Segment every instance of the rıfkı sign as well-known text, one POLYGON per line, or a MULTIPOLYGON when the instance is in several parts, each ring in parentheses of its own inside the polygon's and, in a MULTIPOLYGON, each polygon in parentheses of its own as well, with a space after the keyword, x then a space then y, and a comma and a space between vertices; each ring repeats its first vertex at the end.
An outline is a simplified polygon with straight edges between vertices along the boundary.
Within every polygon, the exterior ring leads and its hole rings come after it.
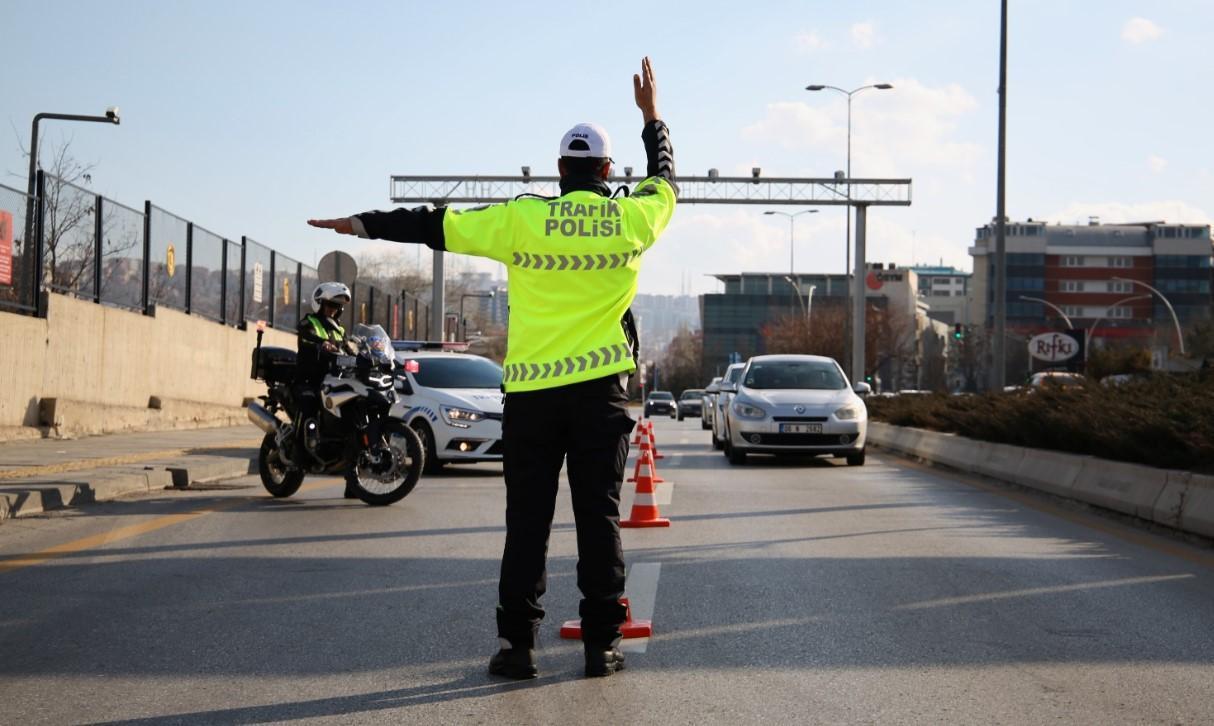
POLYGON ((1066 334, 1054 332, 1041 334, 1034 337, 1028 343, 1029 352, 1032 357, 1045 362, 1058 363, 1070 360, 1080 352, 1080 344, 1076 339, 1066 334))

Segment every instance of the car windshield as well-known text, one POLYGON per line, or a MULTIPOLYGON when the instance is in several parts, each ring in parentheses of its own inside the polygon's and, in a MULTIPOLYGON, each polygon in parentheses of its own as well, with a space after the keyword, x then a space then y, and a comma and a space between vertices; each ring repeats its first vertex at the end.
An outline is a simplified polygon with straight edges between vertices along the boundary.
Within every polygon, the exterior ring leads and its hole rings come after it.
POLYGON ((729 370, 724 380, 726 382, 736 383, 741 379, 741 375, 744 369, 744 366, 739 366, 729 370))
POLYGON ((503 375, 502 368, 497 364, 487 359, 472 355, 462 356, 409 358, 401 355, 401 360, 414 360, 419 367, 413 374, 418 384, 425 387, 443 389, 466 388, 500 389, 503 375))
POLYGON ((696 399, 701 398, 705 392, 701 389, 689 389, 682 392, 681 396, 681 400, 696 399))
POLYGON ((656 391, 650 394, 649 399, 656 401, 670 401, 674 400, 673 396, 670 392, 660 391, 656 391))
POLYGON ((836 365, 829 361, 757 361, 751 365, 747 371, 743 385, 753 389, 791 389, 838 390, 846 388, 845 382, 836 365))

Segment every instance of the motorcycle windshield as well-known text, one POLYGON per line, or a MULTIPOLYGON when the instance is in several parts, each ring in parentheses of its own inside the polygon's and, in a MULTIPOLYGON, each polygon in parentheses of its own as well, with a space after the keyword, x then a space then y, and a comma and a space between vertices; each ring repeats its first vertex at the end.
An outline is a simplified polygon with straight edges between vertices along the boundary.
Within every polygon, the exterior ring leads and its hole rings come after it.
POLYGON ((378 366, 385 366, 392 367, 395 360, 395 353, 390 338, 384 329, 378 325, 371 325, 359 324, 352 330, 352 337, 360 341, 360 351, 370 358, 372 362, 378 366))

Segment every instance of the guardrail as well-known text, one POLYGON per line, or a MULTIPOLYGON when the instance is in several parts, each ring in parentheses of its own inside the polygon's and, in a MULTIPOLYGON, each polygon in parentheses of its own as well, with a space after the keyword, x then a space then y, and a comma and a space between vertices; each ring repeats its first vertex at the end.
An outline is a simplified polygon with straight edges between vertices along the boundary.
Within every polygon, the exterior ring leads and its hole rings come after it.
MULTIPOLYGON (((248 322, 263 320, 272 327, 292 330, 311 309, 306 298, 320 281, 317 270, 248 237, 233 241, 147 201, 139 210, 40 171, 35 197, 0 184, 0 311, 46 315, 41 292, 50 291, 149 314, 158 306, 172 308, 222 324, 245 328, 248 322)), ((429 304, 408 292, 385 290, 356 279, 344 323, 381 324, 393 338, 429 339, 429 304)))

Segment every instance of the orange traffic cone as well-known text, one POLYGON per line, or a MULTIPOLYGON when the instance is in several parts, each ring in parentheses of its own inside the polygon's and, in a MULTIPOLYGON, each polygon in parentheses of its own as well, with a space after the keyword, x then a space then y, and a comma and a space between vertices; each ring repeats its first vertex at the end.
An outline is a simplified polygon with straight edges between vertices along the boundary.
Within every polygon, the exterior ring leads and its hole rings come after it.
POLYGON ((645 437, 646 424, 646 420, 642 417, 636 425, 635 429, 636 433, 632 442, 633 445, 639 445, 645 437))
POLYGON ((653 460, 653 450, 648 436, 644 436, 640 443, 640 450, 634 471, 634 475, 626 480, 628 482, 635 482, 639 480, 642 462, 648 454, 650 472, 655 485, 666 482, 658 473, 656 469, 656 465, 653 460))
MULTIPOLYGON (((628 599, 627 597, 619 599, 626 609, 626 620, 621 626, 621 634, 624 639, 648 637, 652 636, 652 625, 650 620, 633 620, 628 599)), ((582 635, 580 619, 566 621, 560 629, 560 637, 564 639, 581 639, 582 635)))
POLYGON ((666 458, 658 451, 652 421, 649 421, 648 434, 649 442, 653 452, 653 458, 656 460, 666 458))
POLYGON ((670 520, 661 518, 656 501, 654 483, 652 475, 652 456, 648 450, 643 450, 637 478, 636 491, 629 519, 620 521, 620 526, 628 528, 647 527, 670 527, 670 520))

